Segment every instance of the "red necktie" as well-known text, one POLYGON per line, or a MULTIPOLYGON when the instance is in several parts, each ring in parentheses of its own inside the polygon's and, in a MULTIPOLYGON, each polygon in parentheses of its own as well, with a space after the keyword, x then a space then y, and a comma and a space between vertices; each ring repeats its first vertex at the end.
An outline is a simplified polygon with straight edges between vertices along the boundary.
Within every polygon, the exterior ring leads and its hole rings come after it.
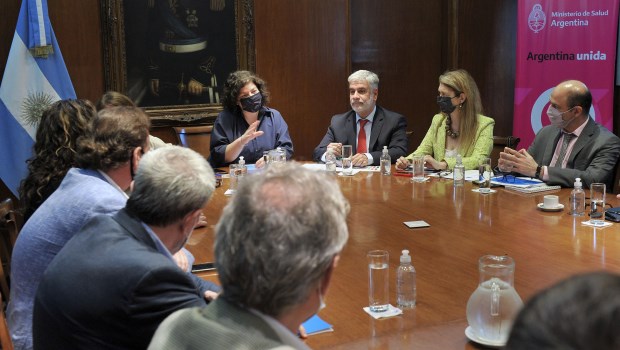
POLYGON ((358 135, 357 146, 357 153, 365 153, 367 152, 366 139, 366 133, 364 128, 368 120, 364 119, 360 119, 359 121, 360 127, 358 135))

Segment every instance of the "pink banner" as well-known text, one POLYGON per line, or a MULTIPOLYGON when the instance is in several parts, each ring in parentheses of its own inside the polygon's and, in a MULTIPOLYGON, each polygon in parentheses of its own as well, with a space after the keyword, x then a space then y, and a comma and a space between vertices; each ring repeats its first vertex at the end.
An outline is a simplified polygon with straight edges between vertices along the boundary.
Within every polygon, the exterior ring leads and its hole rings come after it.
POLYGON ((615 65, 616 53, 616 38, 618 31, 618 10, 619 0, 583 0, 577 1, 555 0, 518 0, 518 25, 516 67, 515 103, 513 129, 513 135, 521 138, 520 146, 527 148, 533 140, 536 133, 549 122, 546 112, 548 107, 551 90, 562 81, 572 79, 580 80, 587 85, 593 95, 593 103, 589 116, 612 131, 615 65))

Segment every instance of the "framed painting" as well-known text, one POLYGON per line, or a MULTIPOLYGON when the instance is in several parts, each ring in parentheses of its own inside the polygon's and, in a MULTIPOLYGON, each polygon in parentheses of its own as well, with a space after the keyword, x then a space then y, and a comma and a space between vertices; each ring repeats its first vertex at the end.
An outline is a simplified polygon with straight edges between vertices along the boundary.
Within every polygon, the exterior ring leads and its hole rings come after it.
POLYGON ((225 80, 230 72, 240 69, 255 70, 254 42, 253 0, 101 0, 103 47, 106 90, 121 91, 146 110, 156 124, 200 124, 212 122, 222 108, 220 98, 225 80))

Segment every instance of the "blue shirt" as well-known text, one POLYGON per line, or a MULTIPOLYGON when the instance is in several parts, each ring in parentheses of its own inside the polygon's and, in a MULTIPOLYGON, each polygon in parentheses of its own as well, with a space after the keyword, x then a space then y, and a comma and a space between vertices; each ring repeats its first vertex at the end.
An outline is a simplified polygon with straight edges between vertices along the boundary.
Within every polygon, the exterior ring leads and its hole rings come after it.
MULTIPOLYGON (((280 147, 286 151, 288 160, 293 156, 293 144, 288 131, 288 127, 282 116, 277 110, 265 107, 261 107, 258 119, 260 121, 257 131, 263 131, 264 134, 252 140, 244 147, 239 156, 243 156, 248 164, 254 163, 263 156, 263 152, 271 150, 280 147)), ((242 113, 238 108, 234 113, 224 109, 218 116, 215 122, 211 136, 210 153, 209 161, 213 167, 227 166, 229 163, 225 161, 225 151, 227 146, 246 132, 249 127, 249 125, 243 117, 242 113)))

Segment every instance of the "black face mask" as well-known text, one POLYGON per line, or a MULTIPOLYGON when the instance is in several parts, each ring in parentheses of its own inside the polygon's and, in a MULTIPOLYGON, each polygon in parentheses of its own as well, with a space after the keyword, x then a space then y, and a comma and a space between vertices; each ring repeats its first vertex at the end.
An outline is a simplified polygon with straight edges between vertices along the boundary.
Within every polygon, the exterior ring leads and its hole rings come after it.
POLYGON ((257 94, 244 98, 240 99, 240 102, 243 110, 252 113, 257 112, 260 110, 262 102, 262 97, 261 93, 255 93, 257 94))
POLYGON ((447 114, 451 113, 455 110, 456 106, 452 104, 451 100, 453 99, 452 98, 448 96, 438 96, 437 99, 437 104, 438 104, 441 111, 447 114))

